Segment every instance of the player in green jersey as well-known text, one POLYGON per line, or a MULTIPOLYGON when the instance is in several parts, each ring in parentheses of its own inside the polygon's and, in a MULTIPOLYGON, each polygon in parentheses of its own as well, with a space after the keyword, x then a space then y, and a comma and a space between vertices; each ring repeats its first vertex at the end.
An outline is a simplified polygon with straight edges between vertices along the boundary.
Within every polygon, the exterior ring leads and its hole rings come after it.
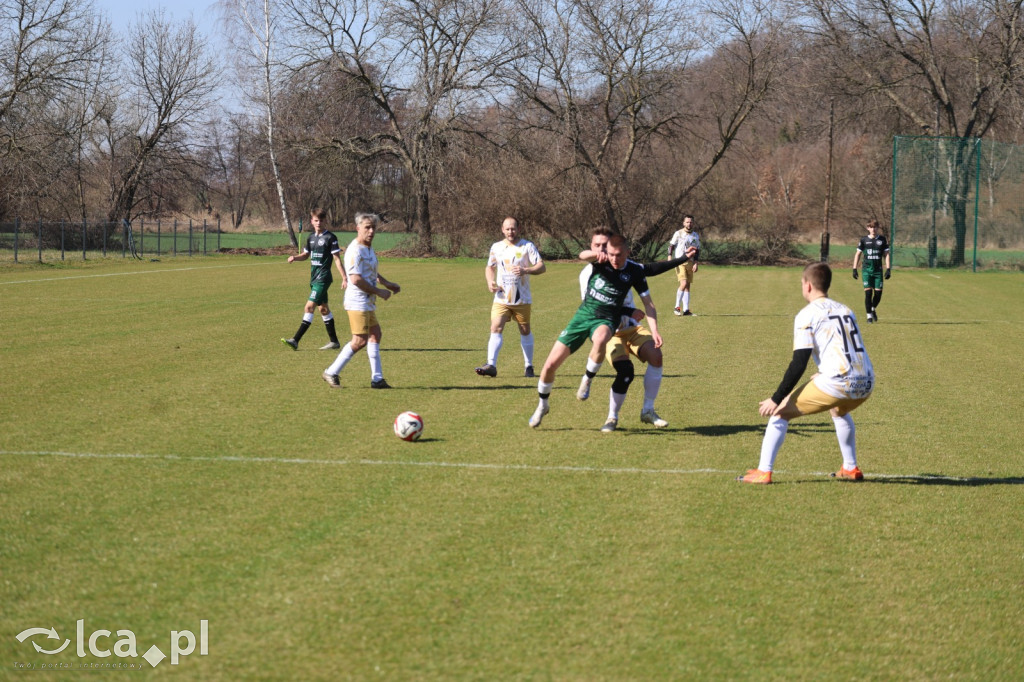
POLYGON ((339 349, 340 345, 336 333, 333 315, 328 305, 328 290, 333 281, 332 262, 337 267, 342 279, 342 288, 347 287, 347 279, 340 255, 343 250, 340 246, 337 237, 327 229, 326 211, 316 208, 311 211, 310 223, 314 230, 307 239, 302 252, 288 257, 288 264, 297 261, 311 260, 310 292, 299 328, 293 337, 280 341, 293 350, 297 350, 299 342, 312 323, 315 310, 318 306, 329 337, 329 343, 323 346, 321 350, 339 349))
POLYGON ((625 298, 631 289, 636 289, 644 305, 648 323, 656 346, 660 348, 662 342, 657 323, 657 312, 649 292, 643 266, 628 260, 629 248, 622 235, 615 234, 610 237, 605 252, 594 255, 593 270, 587 283, 583 301, 565 329, 559 335, 544 365, 538 384, 539 405, 529 421, 530 427, 539 428, 544 416, 549 413, 549 399, 557 369, 573 353, 581 347, 588 338, 592 341, 592 348, 587 361, 586 375, 580 389, 589 391, 589 383, 596 374, 605 358, 606 348, 620 322, 625 298))
POLYGON ((891 275, 890 249, 886 238, 881 232, 880 223, 876 220, 872 220, 866 224, 868 235, 861 238, 853 261, 853 278, 858 280, 858 265, 863 255, 862 272, 862 280, 864 288, 865 304, 868 323, 877 322, 877 308, 883 294, 883 279, 889 279, 891 275))

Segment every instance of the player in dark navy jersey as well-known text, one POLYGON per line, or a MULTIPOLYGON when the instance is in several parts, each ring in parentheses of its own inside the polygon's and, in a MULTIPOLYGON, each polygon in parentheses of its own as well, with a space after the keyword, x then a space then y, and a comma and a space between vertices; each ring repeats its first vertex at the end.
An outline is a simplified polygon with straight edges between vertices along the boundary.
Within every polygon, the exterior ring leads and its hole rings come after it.
POLYGON ((868 235, 861 238, 853 261, 853 278, 858 279, 858 263, 862 264, 861 276, 865 294, 865 305, 868 323, 872 323, 878 320, 877 313, 877 307, 882 297, 883 287, 883 279, 889 279, 891 275, 890 249, 886 238, 881 232, 880 225, 877 220, 871 220, 867 224, 868 235))

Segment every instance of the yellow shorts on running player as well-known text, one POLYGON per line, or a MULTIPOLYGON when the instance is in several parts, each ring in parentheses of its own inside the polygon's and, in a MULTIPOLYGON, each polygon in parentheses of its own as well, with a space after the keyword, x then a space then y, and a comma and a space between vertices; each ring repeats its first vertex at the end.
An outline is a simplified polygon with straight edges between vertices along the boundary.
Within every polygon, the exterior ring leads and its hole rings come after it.
POLYGON ((499 319, 506 322, 513 318, 518 324, 522 326, 530 324, 531 310, 531 304, 522 304, 510 305, 494 302, 491 309, 491 320, 499 319))
POLYGON ((675 269, 679 283, 686 281, 692 282, 694 278, 693 265, 693 261, 688 261, 681 266, 677 266, 675 269))
POLYGON ((606 357, 609 362, 614 362, 628 358, 630 354, 637 356, 642 346, 649 341, 653 341, 653 335, 645 326, 640 325, 616 332, 607 345, 606 357))
POLYGON ((812 379, 796 389, 782 401, 784 406, 779 416, 786 419, 791 419, 796 416, 815 414, 835 409, 840 417, 846 415, 867 400, 869 396, 858 398, 837 398, 827 394, 815 385, 812 379))
POLYGON ((368 335, 374 327, 380 326, 374 311, 362 311, 348 310, 347 313, 352 335, 368 335))

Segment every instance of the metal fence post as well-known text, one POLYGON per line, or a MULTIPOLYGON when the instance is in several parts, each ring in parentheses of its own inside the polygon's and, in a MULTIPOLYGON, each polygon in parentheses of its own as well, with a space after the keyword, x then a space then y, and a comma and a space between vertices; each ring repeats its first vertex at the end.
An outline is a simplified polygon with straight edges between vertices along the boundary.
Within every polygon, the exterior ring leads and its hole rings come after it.
POLYGON ((42 263, 42 244, 43 240, 42 233, 42 222, 41 218, 39 222, 38 237, 38 258, 40 263, 42 263))
POLYGON ((203 256, 207 255, 207 220, 208 219, 204 218, 203 223, 203 256))
POLYGON ((83 219, 82 226, 82 255, 83 261, 87 259, 87 223, 85 219, 83 219))
POLYGON ((218 214, 217 223, 217 250, 219 254, 221 247, 221 219, 218 214))
POLYGON ((161 221, 158 217, 157 222, 157 256, 159 257, 161 250, 161 221))
POLYGON ((177 217, 173 221, 173 255, 176 256, 177 254, 177 217))
MULTIPOLYGON (((65 259, 65 237, 66 233, 64 220, 62 218, 61 225, 61 260, 64 261, 65 259)), ((40 233, 42 228, 42 221, 40 218, 40 233)))
POLYGON ((144 228, 145 226, 144 221, 144 217, 140 217, 140 234, 139 255, 140 257, 144 256, 144 228))
POLYGON ((126 221, 122 219, 121 223, 122 239, 122 257, 125 258, 126 256, 127 232, 126 221))
POLYGON ((20 218, 16 217, 14 225, 14 262, 18 262, 18 242, 20 223, 20 218))
POLYGON ((188 238, 188 242, 189 246, 188 253, 189 257, 192 257, 193 246, 192 242, 193 236, 193 222, 191 218, 189 219, 188 238))

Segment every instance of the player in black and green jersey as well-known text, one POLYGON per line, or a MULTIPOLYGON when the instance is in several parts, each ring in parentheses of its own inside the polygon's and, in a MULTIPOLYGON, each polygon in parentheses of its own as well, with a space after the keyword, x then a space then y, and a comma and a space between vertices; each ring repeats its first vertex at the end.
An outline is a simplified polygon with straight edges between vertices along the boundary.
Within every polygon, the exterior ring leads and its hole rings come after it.
POLYGON ((853 262, 853 278, 858 280, 858 265, 863 257, 861 278, 864 286, 867 321, 872 323, 878 320, 877 307, 882 297, 883 287, 883 279, 889 279, 891 275, 891 265, 889 245, 885 236, 881 234, 880 225, 877 220, 871 220, 867 224, 868 235, 861 238, 853 262))
POLYGON ((336 333, 333 315, 328 305, 328 290, 333 281, 332 261, 341 275, 343 288, 347 286, 347 279, 341 259, 342 250, 336 236, 326 229, 326 211, 319 209, 312 209, 310 217, 310 223, 314 230, 307 239, 302 252, 298 255, 289 256, 288 263, 311 259, 310 294, 305 306, 303 317, 297 332, 292 338, 281 339, 282 343, 294 350, 298 349, 299 342, 312 323, 315 309, 318 305, 330 341, 319 350, 339 349, 340 345, 336 333))
POLYGON ((593 259, 593 270, 587 284, 583 301, 565 329, 560 334, 547 358, 538 383, 539 405, 528 423, 535 429, 549 411, 549 399, 557 368, 589 338, 593 344, 587 363, 586 373, 579 392, 589 389, 589 382, 593 379, 605 358, 606 348, 620 322, 625 297, 634 288, 643 302, 647 319, 656 347, 662 346, 662 339, 658 330, 656 309, 649 291, 643 266, 628 260, 629 248, 622 236, 617 234, 610 237, 605 252, 596 254, 593 259))

